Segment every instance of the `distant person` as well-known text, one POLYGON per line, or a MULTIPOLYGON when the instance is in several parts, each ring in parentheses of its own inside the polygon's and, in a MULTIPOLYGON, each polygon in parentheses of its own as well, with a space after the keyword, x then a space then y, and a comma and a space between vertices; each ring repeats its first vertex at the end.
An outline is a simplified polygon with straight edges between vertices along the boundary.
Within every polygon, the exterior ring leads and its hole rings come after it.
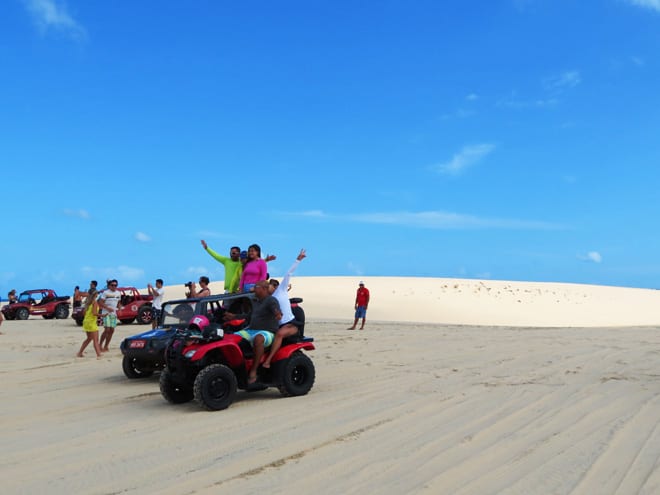
POLYGON ((83 352, 90 342, 92 342, 98 360, 103 355, 99 341, 97 320, 99 315, 99 305, 96 299, 97 295, 98 295, 96 290, 90 290, 87 295, 84 304, 84 310, 83 329, 86 335, 86 339, 82 344, 78 353, 77 352, 77 357, 83 357, 83 352))
POLYGON ((370 298, 370 294, 363 281, 360 281, 356 296, 355 303, 355 318, 353 326, 348 328, 350 330, 354 330, 356 327, 360 318, 362 318, 362 322, 360 330, 364 329, 364 327, 366 320, 366 314, 370 298))
POLYGON ((11 289, 8 294, 8 298, 9 304, 13 304, 17 302, 18 302, 18 298, 16 294, 16 290, 15 289, 11 289))
POLYGON ((210 296, 211 294, 210 288, 208 286, 210 282, 209 278, 205 276, 201 276, 199 279, 199 290, 194 282, 191 282, 189 286, 189 290, 186 294, 186 298, 200 298, 210 296))
POLYGON ((163 279, 156 279, 155 283, 156 285, 155 287, 150 284, 147 285, 148 293, 153 296, 152 307, 152 329, 157 328, 161 313, 163 300, 165 291, 163 287, 163 279))
POLYGON ((116 279, 107 281, 107 289, 103 291, 98 301, 98 304, 101 310, 101 314, 103 321, 104 330, 101 336, 100 341, 101 351, 106 353, 109 349, 109 345, 117 325, 117 312, 122 306, 120 302, 121 292, 117 290, 118 283, 116 279))
POLYGON ((73 296, 73 308, 75 308, 80 307, 83 303, 84 300, 88 294, 87 292, 80 291, 80 290, 79 286, 75 286, 73 296))
POLYGON ((205 240, 201 240, 201 244, 207 253, 223 265, 225 273, 224 276, 224 289, 225 293, 230 293, 237 292, 240 275, 237 277, 237 273, 241 267, 241 263, 239 258, 241 250, 238 246, 231 246, 228 257, 223 256, 216 252, 208 246, 205 240))
POLYGON ((276 279, 271 279, 269 283, 269 293, 276 298, 279 304, 282 316, 279 322, 279 328, 276 333, 268 355, 262 365, 265 368, 269 368, 272 359, 281 346, 284 338, 296 335, 299 330, 294 317, 288 295, 290 277, 296 269, 301 261, 306 257, 305 249, 301 249, 300 253, 280 283, 276 279))
POLYGON ((257 282, 262 281, 266 281, 267 271, 266 261, 261 258, 261 250, 260 246, 256 244, 251 244, 248 249, 248 259, 244 266, 239 285, 239 290, 242 292, 247 292, 252 290, 257 282))
POLYGON ((82 303, 91 291, 97 292, 97 281, 91 279, 88 291, 81 291, 79 286, 75 286, 74 290, 73 303, 73 308, 80 307, 82 303))
MULTIPOLYGON (((4 317, 1 311, 0 313, 0 325, 1 327, 3 320, 4 322, 4 317)), ((4 333, 0 332, 0 336, 1 335, 4 333)))

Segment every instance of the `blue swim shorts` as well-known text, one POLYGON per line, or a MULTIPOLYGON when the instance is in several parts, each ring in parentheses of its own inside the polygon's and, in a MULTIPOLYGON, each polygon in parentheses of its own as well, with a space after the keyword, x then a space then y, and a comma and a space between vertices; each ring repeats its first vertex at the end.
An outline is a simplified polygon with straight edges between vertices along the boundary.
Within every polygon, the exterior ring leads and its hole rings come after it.
POLYGON ((103 326, 109 328, 115 328, 117 325, 117 317, 115 313, 111 313, 103 316, 103 326))
POLYGON ((270 331, 260 330, 252 330, 246 329, 234 332, 243 338, 249 341, 252 346, 254 338, 258 335, 262 335, 264 338, 264 347, 268 347, 272 344, 274 336, 270 331))
POLYGON ((365 306, 358 306, 358 307, 355 312, 355 318, 365 318, 367 309, 365 306))

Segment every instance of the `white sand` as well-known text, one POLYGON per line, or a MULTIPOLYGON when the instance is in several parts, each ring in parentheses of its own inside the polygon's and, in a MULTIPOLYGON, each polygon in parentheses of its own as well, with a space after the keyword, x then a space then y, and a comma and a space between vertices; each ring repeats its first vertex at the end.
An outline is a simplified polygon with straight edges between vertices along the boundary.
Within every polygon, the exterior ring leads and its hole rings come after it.
MULTIPOLYGON (((72 320, 8 321, 0 329, 0 376, 3 380, 0 419, 2 493, 250 494, 254 493, 517 494, 660 494, 660 368, 659 293, 655 291, 570 285, 434 279, 364 278, 373 296, 365 331, 348 331, 357 278, 295 278, 291 295, 304 296, 308 322, 306 333, 314 336, 317 349, 309 353, 317 369, 316 385, 306 397, 281 398, 275 389, 251 394, 241 392, 227 411, 205 412, 194 402, 178 406, 167 404, 159 393, 157 378, 128 381, 121 371, 120 339, 146 329, 139 325, 119 326, 109 355, 97 362, 90 348, 83 360, 74 357, 84 335, 72 320)), ((168 299, 175 296, 179 288, 169 288, 168 299)))

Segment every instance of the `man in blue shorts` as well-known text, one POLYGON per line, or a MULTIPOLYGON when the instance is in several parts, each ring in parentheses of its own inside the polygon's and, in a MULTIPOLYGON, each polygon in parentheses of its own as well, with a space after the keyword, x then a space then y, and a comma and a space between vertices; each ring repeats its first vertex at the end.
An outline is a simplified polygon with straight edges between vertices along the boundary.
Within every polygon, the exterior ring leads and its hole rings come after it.
MULTIPOLYGON (((248 374, 248 385, 254 384, 257 379, 257 371, 266 348, 270 346, 279 327, 279 322, 282 317, 282 313, 277 299, 269 294, 269 281, 263 280, 256 283, 254 287, 254 291, 256 298, 253 302, 251 315, 249 324, 247 328, 236 333, 250 342, 254 350, 254 359, 252 367, 248 374)), ((224 318, 231 319, 241 316, 226 312, 224 318)))

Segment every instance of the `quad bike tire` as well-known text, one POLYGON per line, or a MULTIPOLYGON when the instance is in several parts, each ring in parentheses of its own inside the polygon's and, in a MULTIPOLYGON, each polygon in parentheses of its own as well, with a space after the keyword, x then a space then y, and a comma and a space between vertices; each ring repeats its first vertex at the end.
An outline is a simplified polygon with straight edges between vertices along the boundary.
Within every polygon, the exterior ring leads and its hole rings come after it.
POLYGON ((55 318, 60 319, 65 319, 69 317, 69 310, 66 305, 62 304, 61 304, 56 307, 54 314, 55 318))
POLYGON ((225 365, 219 364, 211 364, 199 372, 195 380, 194 387, 194 396, 196 401, 208 410, 220 410, 225 409, 231 405, 235 398, 237 390, 237 380, 233 371, 225 365))
POLYGON ((139 360, 128 356, 123 356, 122 367, 125 375, 130 379, 135 379, 146 378, 152 376, 154 372, 153 369, 149 368, 145 369, 141 364, 139 360))
POLYGON ((16 310, 15 315, 17 320, 27 320, 29 317, 29 310, 26 308, 20 308, 16 310))
POLYGON ((152 322, 153 316, 153 310, 151 306, 146 306, 146 305, 139 308, 137 315, 137 319, 138 323, 143 324, 148 324, 152 322))
POLYGON ((166 369, 161 372, 159 383, 161 393, 167 401, 173 404, 180 404, 191 401, 194 397, 193 390, 188 387, 180 386, 172 380, 171 373, 166 369))
POLYGON ((278 388, 281 394, 286 397, 306 395, 311 389, 315 380, 315 368, 311 359, 300 351, 294 353, 281 365, 280 378, 278 388))

